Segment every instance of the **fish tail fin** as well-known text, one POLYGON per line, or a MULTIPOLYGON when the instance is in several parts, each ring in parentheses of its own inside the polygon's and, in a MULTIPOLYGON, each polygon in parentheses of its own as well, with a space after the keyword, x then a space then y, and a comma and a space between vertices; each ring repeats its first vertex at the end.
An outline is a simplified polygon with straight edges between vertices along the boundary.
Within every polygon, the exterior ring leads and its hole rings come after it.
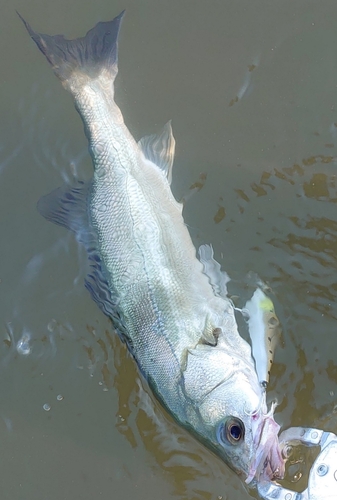
POLYGON ((100 22, 88 32, 84 37, 71 40, 65 39, 63 35, 57 35, 53 36, 37 33, 31 27, 22 17, 18 12, 18 14, 25 26, 29 34, 51 65, 56 75, 62 82, 65 88, 71 91, 75 92, 77 87, 91 80, 109 77, 111 84, 114 80, 118 71, 118 36, 120 25, 124 11, 110 22, 100 22))

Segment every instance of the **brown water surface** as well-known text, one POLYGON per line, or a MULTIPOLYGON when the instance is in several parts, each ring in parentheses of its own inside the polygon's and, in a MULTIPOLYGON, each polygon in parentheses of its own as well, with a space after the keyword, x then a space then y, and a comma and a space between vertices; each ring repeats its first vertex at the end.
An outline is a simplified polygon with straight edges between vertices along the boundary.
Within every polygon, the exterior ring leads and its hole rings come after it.
MULTIPOLYGON (((147 391, 130 356, 115 336, 110 323, 91 300, 83 285, 84 254, 77 246, 72 235, 42 219, 36 211, 36 200, 73 176, 89 178, 91 166, 82 125, 71 101, 16 17, 15 8, 39 31, 51 34, 62 33, 69 37, 81 36, 99 20, 109 20, 126 7, 120 41, 120 67, 116 95, 127 124, 136 138, 157 131, 171 118, 177 143, 173 188, 178 199, 186 199, 184 215, 195 244, 212 243, 217 258, 233 279, 231 291, 244 300, 249 296, 244 285, 248 271, 254 271, 273 288, 276 310, 283 327, 283 343, 276 353, 268 397, 279 401, 275 419, 285 428, 294 425, 321 425, 336 432, 337 328, 337 8, 336 0, 259 0, 169 0, 126 0, 85 2, 78 0, 2 0, 0 23, 0 214, 1 234, 0 257, 0 366, 1 500, 147 499, 242 500, 255 497, 225 465, 174 423, 147 391)), ((309 466, 302 454, 287 476, 287 484, 300 491, 309 466)))

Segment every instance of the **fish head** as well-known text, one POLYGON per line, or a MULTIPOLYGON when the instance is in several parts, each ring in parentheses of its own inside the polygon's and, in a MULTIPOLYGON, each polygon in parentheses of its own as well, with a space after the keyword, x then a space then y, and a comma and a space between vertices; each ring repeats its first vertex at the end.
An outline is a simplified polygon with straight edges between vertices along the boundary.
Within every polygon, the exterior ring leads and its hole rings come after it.
POLYGON ((260 385, 253 365, 231 354, 219 356, 204 356, 208 361, 203 364, 202 378, 198 376, 196 363, 194 367, 194 383, 193 390, 198 391, 198 380, 202 380, 203 388, 200 383, 199 395, 203 392, 199 400, 198 409, 200 427, 198 433, 202 441, 212 449, 246 482, 269 480, 283 477, 284 471, 284 461, 282 457, 278 439, 279 426, 275 421, 273 415, 275 405, 272 405, 271 410, 267 411, 265 391, 260 385))
POLYGON ((278 434, 280 427, 273 418, 274 406, 268 413, 265 402, 265 392, 254 389, 253 385, 240 373, 236 373, 239 384, 224 384, 215 389, 208 399, 206 412, 202 407, 200 411, 205 423, 210 424, 213 428, 212 432, 217 454, 221 456, 231 468, 249 484, 254 478, 258 481, 271 480, 284 477, 284 461, 282 457, 278 439, 278 434))

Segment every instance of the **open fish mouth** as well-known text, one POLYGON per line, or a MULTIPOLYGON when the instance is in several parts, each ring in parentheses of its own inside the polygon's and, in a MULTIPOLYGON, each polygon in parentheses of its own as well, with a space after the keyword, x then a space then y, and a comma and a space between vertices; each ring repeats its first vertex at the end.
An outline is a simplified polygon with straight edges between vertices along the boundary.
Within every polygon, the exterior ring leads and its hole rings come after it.
POLYGON ((278 434, 280 427, 274 420, 273 415, 275 405, 272 405, 271 409, 264 417, 260 428, 260 432, 256 432, 258 438, 256 452, 250 467, 249 473, 245 481, 248 485, 254 478, 259 482, 267 481, 277 479, 281 479, 284 477, 285 467, 285 463, 282 456, 278 438, 278 434))

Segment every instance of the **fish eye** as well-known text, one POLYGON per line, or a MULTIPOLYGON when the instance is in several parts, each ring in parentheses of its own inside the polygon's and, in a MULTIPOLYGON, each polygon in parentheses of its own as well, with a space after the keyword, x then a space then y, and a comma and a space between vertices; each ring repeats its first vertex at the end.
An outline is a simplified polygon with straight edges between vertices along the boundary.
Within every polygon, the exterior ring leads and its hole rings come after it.
POLYGON ((229 444, 235 445, 239 444, 243 440, 245 431, 244 424, 239 418, 235 417, 228 417, 225 421, 221 423, 218 429, 218 437, 220 441, 226 444, 231 443, 229 444))

